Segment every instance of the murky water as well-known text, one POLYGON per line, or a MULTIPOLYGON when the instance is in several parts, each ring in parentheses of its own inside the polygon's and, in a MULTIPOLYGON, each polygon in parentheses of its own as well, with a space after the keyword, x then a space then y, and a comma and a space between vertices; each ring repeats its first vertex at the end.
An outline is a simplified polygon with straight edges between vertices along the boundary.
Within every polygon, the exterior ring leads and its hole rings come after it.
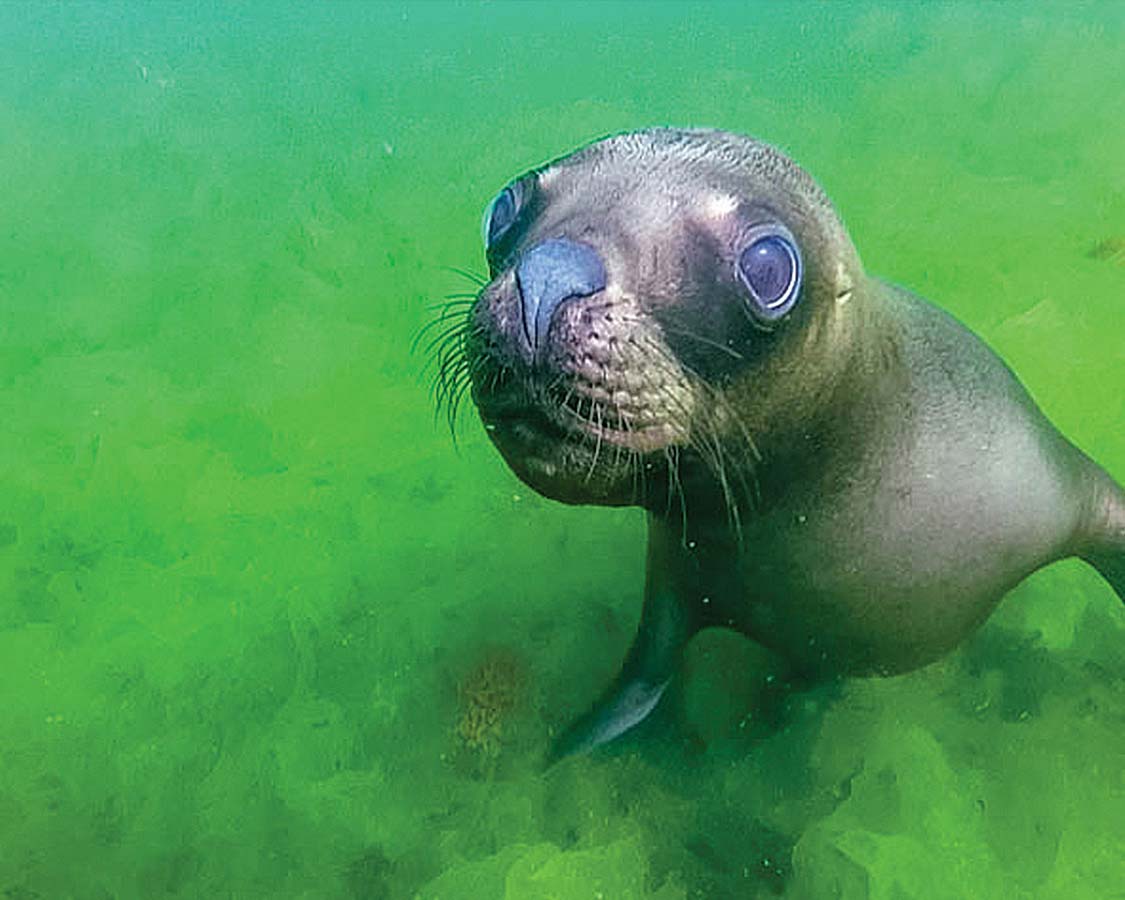
POLYGON ((583 708, 617 666, 640 609, 644 522, 638 510, 567 509, 532 496, 502 465, 470 411, 460 419, 458 451, 433 413, 413 338, 445 295, 473 290, 451 267, 481 272, 480 213, 509 177, 603 134, 655 124, 714 125, 777 143, 812 172, 836 201, 869 270, 905 284, 955 313, 994 345, 1064 432, 1125 479, 1125 270, 1115 250, 1125 235, 1125 5, 1080 5, 619 4, 89 5, 0 5, 0 707, 0 895, 9 898, 297 897, 422 898, 1098 898, 1117 897, 1124 883, 1122 737, 1125 726, 1125 613, 1107 585, 1080 563, 1059 564, 1022 584, 975 639, 947 660, 901 679, 850 682, 796 695, 766 716, 761 653, 727 634, 704 635, 658 719, 615 747, 541 775, 532 767, 550 732, 583 708))

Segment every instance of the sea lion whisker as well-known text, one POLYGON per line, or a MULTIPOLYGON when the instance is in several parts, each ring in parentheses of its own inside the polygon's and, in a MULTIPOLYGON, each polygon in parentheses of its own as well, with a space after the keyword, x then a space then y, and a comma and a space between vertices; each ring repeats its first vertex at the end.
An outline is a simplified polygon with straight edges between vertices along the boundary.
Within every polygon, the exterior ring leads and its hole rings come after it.
POLYGON ((712 411, 708 418, 707 426, 713 431, 718 439, 720 425, 732 423, 736 426, 739 438, 750 451, 750 458, 742 460, 742 464, 735 467, 740 473, 744 470, 750 476, 754 489, 754 497, 748 497, 756 507, 761 498, 756 474, 757 466, 762 457, 752 436, 742 419, 732 407, 728 398, 721 391, 701 381, 696 387, 707 397, 709 406, 712 411), (715 422, 716 415, 721 415, 721 421, 715 422))
POLYGON ((430 381, 430 391, 436 405, 440 407, 450 389, 455 382, 460 373, 458 367, 462 365, 461 358, 452 354, 445 354, 436 365, 433 375, 430 381))
POLYGON ((429 304, 425 307, 425 311, 439 313, 439 319, 447 317, 455 311, 460 313, 467 307, 472 307, 477 302, 478 294, 451 294, 441 301, 429 304))
MULTIPOLYGON (((616 398, 611 392, 610 402, 612 402, 615 419, 617 426, 627 437, 631 436, 632 432, 630 424, 623 415, 621 407, 616 398)), ((617 469, 620 465, 621 456, 624 449, 620 442, 613 442, 614 450, 613 467, 617 469)))
POLYGON ((477 286, 483 288, 488 284, 488 280, 482 275, 460 267, 452 266, 441 266, 443 270, 456 274, 465 278, 477 286))
POLYGON ((451 366, 438 372, 435 376, 431 389, 434 396, 435 406, 435 418, 440 416, 442 410, 446 408, 451 398, 459 390, 459 384, 465 383, 468 372, 467 364, 456 363, 456 367, 451 366))
MULTIPOLYGON (((461 323, 445 318, 435 318, 417 330, 408 350, 412 354, 417 353, 423 338, 432 337, 431 333, 436 329, 441 328, 437 335, 438 340, 446 329, 458 327, 461 323)), ((428 355, 432 349, 433 345, 432 341, 425 346, 424 353, 428 355)))
POLYGON ((448 348, 443 352, 435 355, 427 362, 427 367, 431 365, 435 367, 432 383, 444 385, 450 381, 452 374, 459 365, 468 365, 467 359, 452 348, 448 348))
POLYGON ((464 351, 461 340, 450 340, 444 344, 435 352, 431 355, 423 369, 423 373, 434 369, 434 382, 443 383, 449 383, 461 378, 468 378, 471 367, 471 361, 464 351))
MULTIPOLYGON (((724 459, 721 439, 706 429, 699 437, 699 444, 707 448, 704 458, 710 467, 720 486, 725 507, 728 523, 738 545, 742 546, 742 523, 740 510, 727 474, 727 468, 724 459)), ((736 465, 735 472, 739 471, 736 465)))
MULTIPOLYGON (((741 489, 741 495, 745 500, 747 511, 752 512, 760 505, 760 492, 754 458, 748 458, 743 454, 739 454, 728 463, 729 447, 712 416, 707 416, 699 425, 700 433, 714 449, 718 469, 716 474, 722 479, 725 493, 732 508, 732 514, 740 521, 740 508, 734 497, 733 491, 728 491, 729 483, 728 473, 733 473, 741 489)), ((720 398, 713 398, 714 410, 721 410, 724 400, 720 398)), ((741 527, 735 529, 741 534, 741 527)))
POLYGON ((679 502, 681 529, 681 547, 688 549, 688 517, 687 500, 680 475, 680 465, 679 448, 675 445, 668 445, 661 449, 666 462, 667 471, 668 489, 666 516, 670 515, 673 502, 678 498, 679 502))
MULTIPOLYGON (((761 454, 753 438, 743 420, 732 407, 728 398, 723 392, 710 384, 688 364, 681 362, 679 366, 683 373, 690 377, 693 389, 703 395, 707 402, 704 406, 712 410, 708 418, 714 418, 715 413, 722 413, 724 423, 728 421, 736 426, 744 443, 750 451, 752 459, 746 462, 746 466, 752 478, 755 496, 760 499, 760 493, 755 472, 755 464, 761 461, 761 454)), ((712 423, 711 428, 717 427, 712 423)))
POLYGON ((603 440, 603 430, 600 404, 595 405, 591 397, 591 413, 594 414, 596 409, 596 424, 593 423, 596 434, 595 448, 590 465, 586 473, 585 481, 589 482, 593 476, 598 461, 603 440))
POLYGON ((711 399, 716 405, 716 409, 722 411, 724 418, 724 423, 731 423, 738 429, 741 438, 750 452, 752 457, 751 466, 761 462, 763 457, 752 435, 743 418, 732 405, 729 398, 716 388, 706 385, 704 389, 708 391, 711 399))
POLYGON ((448 404, 448 422, 452 440, 456 447, 458 443, 456 428, 457 416, 464 398, 468 395, 471 383, 471 379, 467 377, 459 383, 448 404))
POLYGON ((690 331, 684 329, 672 327, 668 325, 662 325, 662 330, 667 333, 675 334, 681 336, 694 340, 707 346, 720 351, 739 361, 746 359, 743 354, 726 345, 690 331))
POLYGON ((464 348, 465 334, 457 332, 435 338, 426 349, 425 360, 421 370, 424 375, 435 367, 439 369, 457 358, 465 356, 464 348))
MULTIPOLYGON (((740 545, 742 537, 741 510, 730 479, 721 437, 708 416, 697 417, 693 424, 684 400, 664 382, 657 389, 666 410, 670 410, 675 414, 673 418, 680 417, 685 420, 688 444, 696 453, 715 479, 721 493, 728 518, 728 524, 740 545)), ((742 466, 733 464, 732 468, 740 485, 749 509, 753 509, 756 505, 742 466)), ((750 477, 755 484, 756 480, 751 470, 750 477)))
POLYGON ((412 350, 424 335, 433 329, 453 320, 467 319, 469 309, 476 303, 476 295, 464 295, 464 299, 457 299, 457 295, 450 295, 444 302, 430 304, 426 307, 427 311, 437 313, 429 321, 420 328, 412 342, 412 350))
MULTIPOLYGON (((431 335, 423 350, 424 354, 428 356, 437 348, 444 344, 451 342, 459 342, 470 333, 471 323, 466 319, 452 319, 444 323, 444 328, 431 335)), ((424 335, 419 334, 419 339, 424 335)))

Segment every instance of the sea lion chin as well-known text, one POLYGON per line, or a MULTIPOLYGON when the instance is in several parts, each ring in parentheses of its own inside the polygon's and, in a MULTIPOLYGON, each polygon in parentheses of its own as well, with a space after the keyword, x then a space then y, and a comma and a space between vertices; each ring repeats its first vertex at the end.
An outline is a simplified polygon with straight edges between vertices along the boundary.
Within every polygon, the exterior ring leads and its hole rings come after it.
POLYGON ((605 743, 638 723, 657 704, 690 637, 706 626, 732 627, 780 654, 794 669, 809 675, 888 674, 922 666, 948 652, 985 620, 1003 594, 1034 570, 1069 555, 1086 559, 1125 597, 1125 493, 1106 473, 1056 431, 1007 367, 967 329, 924 299, 867 275, 837 213, 815 182, 784 154, 758 141, 718 131, 654 129, 601 140, 516 179, 495 198, 485 217, 485 242, 490 278, 471 307, 453 371, 468 375, 475 404, 490 437, 515 474, 537 492, 567 503, 644 506, 648 513, 648 565, 642 621, 621 672, 594 707, 570 727, 552 749, 555 758, 605 743))

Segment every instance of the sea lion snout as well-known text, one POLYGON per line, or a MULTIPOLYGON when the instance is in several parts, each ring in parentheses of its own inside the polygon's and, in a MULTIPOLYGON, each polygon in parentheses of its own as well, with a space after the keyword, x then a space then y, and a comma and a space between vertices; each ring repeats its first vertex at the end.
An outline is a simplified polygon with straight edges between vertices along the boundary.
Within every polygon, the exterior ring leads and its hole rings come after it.
POLYGON ((553 317, 560 306, 567 301, 592 296, 606 287, 605 267, 598 252, 588 244, 562 238, 545 241, 531 248, 523 254, 516 267, 516 285, 520 298, 524 335, 533 356, 541 351, 553 317))
POLYGON ((652 473, 651 453, 661 464, 668 449, 688 442, 696 399, 685 372, 666 345, 661 330, 640 299, 613 276, 613 246, 555 234, 513 251, 493 268, 493 280, 483 288, 472 311, 465 349, 473 397, 491 438, 516 473, 537 491, 565 502, 619 504, 638 503, 642 472, 652 473))

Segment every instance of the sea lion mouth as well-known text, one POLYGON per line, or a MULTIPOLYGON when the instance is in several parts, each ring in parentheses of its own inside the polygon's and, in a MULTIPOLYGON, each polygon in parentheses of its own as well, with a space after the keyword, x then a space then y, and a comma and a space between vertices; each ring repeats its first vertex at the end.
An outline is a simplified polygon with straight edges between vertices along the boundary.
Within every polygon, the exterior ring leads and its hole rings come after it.
POLYGON ((533 443, 552 442, 596 448, 604 444, 616 452, 624 451, 641 455, 663 451, 685 435, 686 423, 676 423, 621 391, 614 393, 605 386, 582 383, 563 384, 557 380, 546 386, 523 384, 521 389, 488 393, 478 392, 474 398, 486 430, 495 437, 510 436, 533 443))
POLYGON ((572 440, 575 436, 572 432, 558 423, 543 410, 532 404, 475 399, 479 414, 486 430, 495 439, 498 435, 502 437, 509 433, 518 438, 533 439, 537 442, 555 442, 572 440))
POLYGON ((636 503, 648 491, 641 481, 641 472, 656 472, 687 431, 686 422, 678 427, 620 389, 615 399, 606 385, 589 384, 579 379, 563 379, 557 374, 507 369, 505 375, 478 379, 473 386, 473 399, 489 437, 518 477, 538 492, 562 502, 619 505, 636 503))
POLYGON ((527 392, 520 398, 475 398, 479 413, 486 430, 495 440, 537 447, 548 446, 553 448, 552 456, 568 448, 572 453, 586 446, 601 443, 635 453, 651 452, 663 446, 651 429, 639 429, 622 413, 610 410, 584 393, 557 387, 527 392))

